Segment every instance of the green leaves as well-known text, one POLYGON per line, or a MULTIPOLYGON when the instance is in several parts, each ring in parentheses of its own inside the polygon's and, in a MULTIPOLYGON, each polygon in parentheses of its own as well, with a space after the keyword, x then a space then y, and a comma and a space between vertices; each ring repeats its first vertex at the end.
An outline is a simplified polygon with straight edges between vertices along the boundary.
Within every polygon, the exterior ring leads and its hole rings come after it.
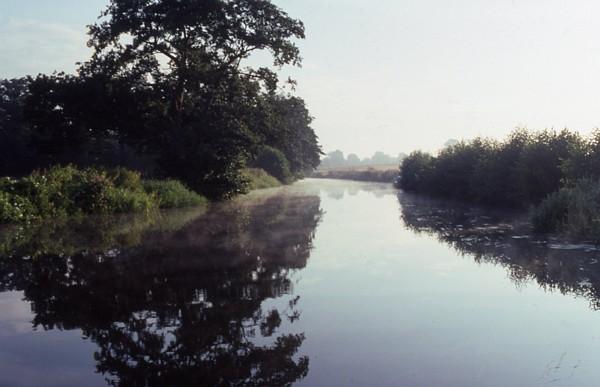
POLYGON ((20 113, 15 136, 9 137, 0 127, 0 138, 15 149, 27 148, 14 153, 25 155, 18 160, 30 162, 14 163, 0 173, 28 173, 33 169, 69 164, 84 166, 123 166, 139 169, 151 174, 179 178, 197 192, 217 200, 247 191, 248 183, 242 172, 263 145, 275 147, 288 159, 292 178, 318 166, 320 153, 317 137, 310 125, 312 120, 302 99, 278 95, 279 79, 273 68, 248 68, 245 60, 258 51, 271 52, 274 66, 299 65, 301 60, 295 41, 304 37, 304 25, 267 0, 111 0, 97 23, 89 27, 89 46, 95 49, 92 58, 81 66, 77 76, 62 74, 42 75, 26 80, 25 84, 0 85, 0 95, 9 95, 10 104, 0 104, 0 117, 7 115, 5 105, 20 113), (22 89, 22 96, 13 96, 22 89))
POLYGON ((51 218, 60 218, 84 214, 105 214, 147 212, 159 208, 174 208, 199 205, 205 203, 204 198, 188 189, 178 181, 161 181, 143 182, 139 173, 120 168, 113 170, 105 170, 93 168, 79 169, 72 166, 54 167, 47 170, 37 171, 21 179, 0 178, 0 223, 23 223, 51 218))

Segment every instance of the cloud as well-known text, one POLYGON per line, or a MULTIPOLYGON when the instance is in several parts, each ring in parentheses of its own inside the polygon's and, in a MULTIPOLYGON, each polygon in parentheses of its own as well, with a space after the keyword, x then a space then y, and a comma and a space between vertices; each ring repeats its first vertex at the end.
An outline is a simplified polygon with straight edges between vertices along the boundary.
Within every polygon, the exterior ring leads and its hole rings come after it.
POLYGON ((74 72, 76 62, 85 60, 90 56, 90 51, 86 45, 87 37, 84 29, 74 28, 68 25, 21 19, 10 19, 0 27, 0 78, 8 78, 41 73, 49 73, 56 71, 74 72))

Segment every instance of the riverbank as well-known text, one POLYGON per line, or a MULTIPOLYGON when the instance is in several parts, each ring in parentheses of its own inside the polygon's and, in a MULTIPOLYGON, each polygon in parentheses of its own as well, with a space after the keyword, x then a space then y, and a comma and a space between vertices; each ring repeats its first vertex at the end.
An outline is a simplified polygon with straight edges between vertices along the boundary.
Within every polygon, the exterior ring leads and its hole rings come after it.
POLYGON ((51 218, 61 218, 82 215, 102 215, 146 212, 157 209, 189 207, 207 203, 206 198, 190 190, 182 183, 176 180, 143 180, 140 173, 121 168, 111 170, 93 168, 79 169, 72 166, 58 167, 59 166, 36 172, 21 178, 4 177, 0 179, 0 223, 30 223, 51 218))
POLYGON ((537 232, 563 234, 572 239, 600 241, 600 168, 600 132, 596 131, 587 137, 565 129, 559 132, 548 130, 537 132, 517 130, 501 141, 484 138, 478 138, 446 147, 437 154, 414 152, 402 161, 399 185, 405 191, 496 207, 506 207, 524 210, 531 209, 531 222, 537 232))
MULTIPOLYGON (((71 166, 53 167, 47 170, 37 171, 23 178, 0 177, 0 224, 21 223, 31 223, 51 219, 88 215, 131 214, 148 212, 153 210, 191 207, 207 204, 210 200, 193 191, 177 180, 142 179, 140 173, 122 168, 110 169, 89 168, 81 169, 71 166)), ((245 173, 249 190, 263 189, 282 185, 279 181, 261 169, 248 169, 245 173)))

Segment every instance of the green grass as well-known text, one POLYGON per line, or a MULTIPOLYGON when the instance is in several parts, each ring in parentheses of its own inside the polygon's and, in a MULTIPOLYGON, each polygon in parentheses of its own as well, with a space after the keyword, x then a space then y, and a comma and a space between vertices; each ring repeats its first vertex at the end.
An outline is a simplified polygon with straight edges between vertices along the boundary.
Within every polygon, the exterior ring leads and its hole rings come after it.
POLYGON ((182 183, 176 180, 147 180, 143 182, 144 190, 151 195, 155 195, 158 199, 160 208, 179 208, 199 205, 207 203, 207 199, 189 189, 182 183))
POLYGON ((262 169, 254 168, 249 168, 244 170, 244 176, 249 182, 248 186, 249 190, 255 190, 278 187, 282 185, 282 183, 274 177, 270 175, 262 169))
POLYGON ((143 181, 139 173, 121 168, 110 170, 91 168, 81 169, 71 166, 55 167, 41 171, 35 171, 31 175, 18 179, 6 177, 0 179, 0 223, 29 223, 46 219, 94 214, 99 215, 148 212, 154 209, 184 207, 205 203, 205 199, 188 189, 177 181, 143 181))

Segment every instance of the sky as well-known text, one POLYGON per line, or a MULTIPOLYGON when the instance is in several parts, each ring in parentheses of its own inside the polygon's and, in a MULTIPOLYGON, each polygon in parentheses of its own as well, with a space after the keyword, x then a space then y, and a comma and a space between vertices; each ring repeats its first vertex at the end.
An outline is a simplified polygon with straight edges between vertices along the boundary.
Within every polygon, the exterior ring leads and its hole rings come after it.
MULTIPOLYGON (((517 127, 525 127, 533 130, 564 127, 586 133, 600 126, 600 1, 578 0, 273 0, 284 10, 305 23, 307 38, 299 43, 304 61, 301 69, 284 68, 281 76, 290 75, 298 81, 297 94, 305 99, 315 120, 313 125, 326 152, 338 149, 364 157, 380 150, 392 155, 419 149, 432 151, 441 147, 449 138, 468 139, 478 136, 501 138, 517 127)), ((85 60, 90 54, 86 46, 86 25, 92 23, 106 4, 107 0, 0 0, 0 79, 56 71, 73 72, 77 61, 85 60)))

